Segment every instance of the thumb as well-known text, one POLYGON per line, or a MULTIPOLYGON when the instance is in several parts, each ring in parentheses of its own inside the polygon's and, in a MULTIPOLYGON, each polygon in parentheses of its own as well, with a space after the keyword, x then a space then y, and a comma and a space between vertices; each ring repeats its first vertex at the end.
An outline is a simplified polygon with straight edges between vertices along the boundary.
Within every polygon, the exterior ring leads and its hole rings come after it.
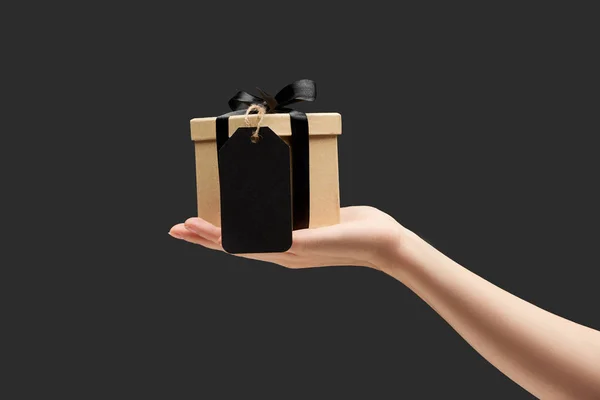
POLYGON ((340 225, 336 225, 324 227, 298 230, 293 232, 293 242, 289 252, 296 254, 317 254, 322 255, 341 254, 348 253, 351 249, 352 243, 359 241, 353 239, 352 229, 345 224, 344 226, 340 225))

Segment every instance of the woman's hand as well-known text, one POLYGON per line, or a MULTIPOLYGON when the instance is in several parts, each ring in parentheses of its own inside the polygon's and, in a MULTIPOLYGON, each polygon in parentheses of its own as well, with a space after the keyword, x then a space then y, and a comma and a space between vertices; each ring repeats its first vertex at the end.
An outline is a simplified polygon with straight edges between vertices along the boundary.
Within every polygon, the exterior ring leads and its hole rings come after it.
MULTIPOLYGON (((382 260, 399 248, 403 235, 406 230, 389 215, 372 207, 363 206, 341 208, 341 224, 325 227, 293 231, 293 244, 287 252, 281 253, 238 254, 235 255, 275 263, 290 268, 305 268, 323 266, 345 265, 366 266, 378 269, 378 260, 382 260)), ((190 218, 184 223, 176 225, 168 232, 171 236, 215 250, 224 251, 221 245, 221 229, 200 218, 190 218)))

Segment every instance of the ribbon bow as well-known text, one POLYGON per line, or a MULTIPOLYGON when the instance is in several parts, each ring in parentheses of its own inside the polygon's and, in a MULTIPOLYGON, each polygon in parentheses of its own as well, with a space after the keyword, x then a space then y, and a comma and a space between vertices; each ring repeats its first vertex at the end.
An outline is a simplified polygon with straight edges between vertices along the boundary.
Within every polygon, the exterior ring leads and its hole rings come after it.
POLYGON ((309 148, 309 127, 306 113, 287 108, 290 104, 302 101, 314 101, 316 97, 316 86, 313 80, 303 79, 287 85, 274 96, 270 95, 258 88, 260 97, 241 91, 231 98, 228 103, 232 111, 216 118, 216 136, 217 152, 229 138, 229 116, 243 115, 251 105, 259 105, 264 107, 267 113, 286 113, 290 114, 291 135, 290 142, 292 166, 292 192, 293 230, 308 228, 310 215, 309 148))
POLYGON ((313 80, 303 79, 294 82, 281 89, 274 97, 259 88, 256 89, 261 93, 259 97, 253 95, 244 91, 240 91, 229 100, 228 104, 233 111, 238 111, 245 110, 252 105, 256 104, 265 107, 267 113, 284 112, 292 111, 285 106, 302 101, 314 101, 316 98, 316 86, 313 80))

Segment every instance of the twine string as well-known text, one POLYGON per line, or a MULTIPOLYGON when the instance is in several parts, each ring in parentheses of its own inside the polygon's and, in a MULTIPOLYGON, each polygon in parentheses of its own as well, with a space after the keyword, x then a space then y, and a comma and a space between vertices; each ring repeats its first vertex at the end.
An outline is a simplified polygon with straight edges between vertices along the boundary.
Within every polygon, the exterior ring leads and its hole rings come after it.
POLYGON ((245 122, 246 126, 250 127, 251 125, 249 117, 251 111, 257 111, 258 119, 255 130, 251 136, 251 140, 254 144, 260 140, 260 136, 258 133, 264 116, 266 112, 266 110, 262 105, 253 104, 246 110, 245 117, 245 122))

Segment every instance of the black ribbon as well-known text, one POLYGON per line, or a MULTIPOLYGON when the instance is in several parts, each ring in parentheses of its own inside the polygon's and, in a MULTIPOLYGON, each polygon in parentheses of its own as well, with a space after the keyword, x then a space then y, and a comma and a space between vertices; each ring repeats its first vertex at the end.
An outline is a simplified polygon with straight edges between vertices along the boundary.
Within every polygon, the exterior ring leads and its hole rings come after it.
POLYGON ((304 79, 293 82, 281 89, 274 97, 258 88, 261 96, 255 96, 249 93, 241 91, 231 98, 228 103, 232 111, 216 118, 216 139, 218 151, 229 138, 229 117, 233 115, 244 115, 251 105, 259 105, 265 108, 266 113, 286 113, 290 115, 291 133, 292 189, 293 230, 308 228, 310 215, 309 147, 309 133, 308 120, 305 113, 286 107, 299 101, 314 101, 316 97, 316 85, 312 80, 304 79))

